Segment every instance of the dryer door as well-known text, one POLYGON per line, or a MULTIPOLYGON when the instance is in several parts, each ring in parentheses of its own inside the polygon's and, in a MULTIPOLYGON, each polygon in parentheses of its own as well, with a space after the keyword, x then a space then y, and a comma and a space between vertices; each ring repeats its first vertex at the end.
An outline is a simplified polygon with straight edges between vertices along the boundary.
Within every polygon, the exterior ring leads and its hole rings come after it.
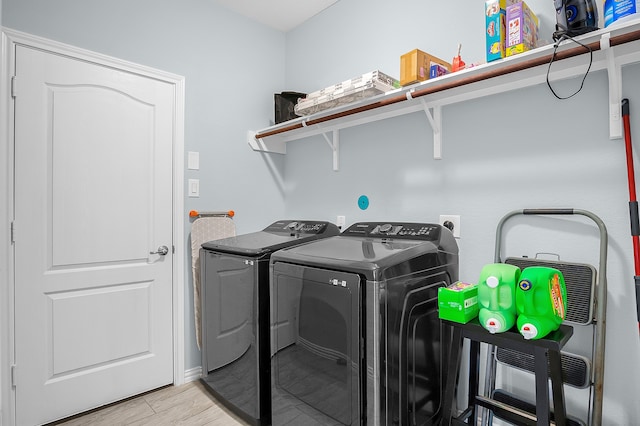
POLYGON ((335 422, 325 423, 322 419, 327 416, 344 425, 359 424, 362 408, 359 392, 362 376, 361 323, 360 319, 361 301, 360 278, 358 274, 333 271, 278 262, 273 265, 272 284, 272 322, 273 350, 272 366, 274 374, 273 404, 274 424, 278 422, 276 416, 289 412, 288 417, 294 414, 301 401, 316 410, 301 410, 307 413, 312 412, 311 418, 324 424, 336 424, 335 422))
MULTIPOLYGON (((203 334, 204 374, 225 366, 240 358, 251 348, 256 336, 255 309, 255 292, 257 276, 257 263, 251 259, 203 250, 202 269, 202 326, 203 334)), ((250 356, 255 359, 255 355, 250 356)))

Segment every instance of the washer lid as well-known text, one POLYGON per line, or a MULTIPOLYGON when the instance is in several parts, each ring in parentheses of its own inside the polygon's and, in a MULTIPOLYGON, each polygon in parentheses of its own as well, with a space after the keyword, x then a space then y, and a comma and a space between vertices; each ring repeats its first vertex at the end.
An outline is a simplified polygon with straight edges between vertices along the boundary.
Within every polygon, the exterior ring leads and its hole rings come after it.
POLYGON ((420 246, 425 246, 426 249, 432 251, 437 249, 432 243, 423 241, 409 240, 394 240, 346 237, 341 235, 286 250, 286 254, 283 255, 291 254, 297 257, 303 257, 321 259, 325 264, 332 265, 348 264, 353 262, 368 263, 375 267, 382 261, 387 258, 401 256, 402 253, 420 246))
POLYGON ((271 262, 287 262, 324 268, 361 273, 369 279, 377 279, 385 275, 387 271, 398 265, 407 265, 406 273, 413 272, 418 269, 431 269, 458 256, 458 247, 450 231, 435 224, 426 224, 369 222, 354 224, 338 236, 283 249, 271 255, 271 262))
POLYGON ((210 241, 202 244, 202 248, 214 251, 252 256, 257 256, 272 252, 283 248, 330 236, 336 235, 340 232, 335 225, 328 222, 282 220, 273 223, 261 231, 210 241))

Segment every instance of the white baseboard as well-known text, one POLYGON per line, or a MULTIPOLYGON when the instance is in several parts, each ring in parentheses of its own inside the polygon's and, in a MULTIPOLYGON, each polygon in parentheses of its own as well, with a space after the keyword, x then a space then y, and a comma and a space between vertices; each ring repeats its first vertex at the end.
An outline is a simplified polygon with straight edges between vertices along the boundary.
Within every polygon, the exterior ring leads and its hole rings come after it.
POLYGON ((200 379, 200 378, 202 374, 202 367, 195 367, 184 372, 184 377, 185 383, 191 382, 200 379))

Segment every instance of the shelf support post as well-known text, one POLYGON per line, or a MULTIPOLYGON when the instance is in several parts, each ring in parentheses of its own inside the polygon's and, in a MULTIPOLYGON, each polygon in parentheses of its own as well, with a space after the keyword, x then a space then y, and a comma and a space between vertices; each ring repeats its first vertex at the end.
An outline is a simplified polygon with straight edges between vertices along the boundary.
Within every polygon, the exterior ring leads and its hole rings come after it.
POLYGON ((442 159, 442 135, 441 131, 442 125, 442 106, 435 106, 430 108, 425 100, 422 97, 420 100, 426 115, 433 131, 433 155, 434 159, 442 159))
POLYGON ((321 133, 331 149, 333 153, 333 171, 339 171, 339 130, 333 130, 332 139, 329 138, 326 133, 321 133))
POLYGON ((613 50, 610 44, 610 33, 606 33, 601 36, 600 43, 601 50, 605 50, 609 87, 609 109, 610 139, 622 139, 621 101, 622 97, 621 80, 621 68, 616 62, 613 50))

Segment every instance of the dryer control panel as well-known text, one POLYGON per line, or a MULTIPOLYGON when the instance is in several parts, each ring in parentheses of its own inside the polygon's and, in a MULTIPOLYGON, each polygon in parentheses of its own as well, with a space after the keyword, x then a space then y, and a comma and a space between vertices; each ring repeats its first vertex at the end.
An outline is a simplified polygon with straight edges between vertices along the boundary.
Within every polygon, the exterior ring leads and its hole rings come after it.
POLYGON ((434 241, 439 239, 442 226, 437 224, 422 223, 372 222, 360 222, 351 226, 341 233, 342 236, 352 236, 378 238, 390 238, 434 241))
POLYGON ((273 223, 263 230, 266 232, 275 233, 284 233, 291 234, 289 233, 308 234, 323 234, 330 226, 328 225, 334 225, 324 221, 308 221, 286 220, 282 220, 273 223))

